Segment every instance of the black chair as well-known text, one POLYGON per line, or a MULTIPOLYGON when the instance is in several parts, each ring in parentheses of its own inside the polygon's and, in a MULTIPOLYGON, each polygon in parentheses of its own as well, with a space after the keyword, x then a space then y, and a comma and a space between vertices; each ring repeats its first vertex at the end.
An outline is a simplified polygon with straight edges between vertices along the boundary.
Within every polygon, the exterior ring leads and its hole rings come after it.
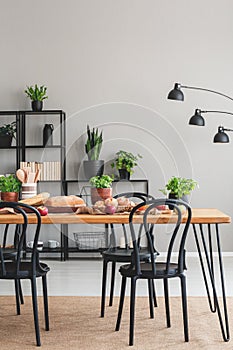
MULTIPOLYGON (((2 250, 5 262, 7 260, 13 261, 16 259, 17 255, 17 247, 19 242, 20 230, 20 225, 18 224, 15 225, 14 234, 13 244, 9 247, 7 245, 7 240, 9 235, 9 231, 10 225, 6 223, 4 230, 3 238, 2 242, 2 250)), ((15 281, 15 288, 16 298, 19 299, 21 304, 24 304, 24 301, 22 289, 20 281, 16 279, 15 281), (17 283, 18 285, 17 287, 16 285, 17 283)), ((20 309, 18 308, 19 304, 19 302, 16 303, 17 307, 17 314, 20 314, 20 309)))
MULTIPOLYGON (((17 251, 15 259, 11 261, 9 259, 6 255, 4 257, 4 248, 0 248, 0 279, 3 279, 19 281, 24 279, 28 279, 31 281, 32 299, 35 331, 36 335, 36 342, 37 346, 41 346, 38 313, 36 280, 39 276, 42 278, 44 303, 45 325, 46 332, 49 330, 48 299, 47 292, 47 283, 46 276, 50 269, 47 264, 39 262, 39 253, 37 249, 37 245, 39 237, 41 224, 41 216, 37 209, 26 204, 10 202, 0 202, 0 208, 8 207, 14 209, 17 215, 21 215, 22 221, 20 231, 18 236, 19 240, 17 246, 17 251), (25 212, 30 212, 30 215, 36 215, 36 224, 30 225, 30 234, 33 234, 34 245, 33 246, 30 259, 25 261, 23 258, 23 248, 27 232, 29 228, 28 224, 27 213, 25 212)), ((16 295, 17 313, 20 314, 19 295, 19 283, 15 283, 16 289, 16 295)))
MULTIPOLYGON (((111 284, 110 291, 109 306, 113 306, 113 297, 114 293, 115 277, 116 263, 126 263, 131 261, 131 256, 133 249, 129 245, 129 240, 127 234, 126 225, 122 223, 122 227, 124 238, 124 248, 117 246, 117 239, 114 225, 110 224, 111 233, 110 236, 110 244, 108 249, 102 252, 103 262, 102 286, 101 307, 101 317, 104 317, 105 309, 106 290, 107 276, 107 267, 109 262, 113 263, 112 264, 111 275, 111 284)), ((145 203, 145 201, 154 199, 153 196, 146 193, 136 192, 124 192, 113 197, 115 198, 124 197, 132 199, 137 199, 140 203, 145 203)), ((150 309, 151 317, 153 317, 153 298, 154 300, 154 306, 157 306, 157 304, 154 285, 152 281, 148 281, 150 309)), ((142 224, 139 228, 138 242, 137 242, 140 249, 140 259, 146 261, 150 258, 150 253, 146 247, 141 247, 141 240, 140 233, 142 229, 142 224)), ((154 247, 154 256, 159 254, 154 247)), ((150 228, 153 229, 153 227, 150 228)))
MULTIPOLYGON (((184 335, 185 342, 189 341, 188 330, 187 299, 186 296, 186 278, 184 272, 186 268, 185 263, 185 243, 191 219, 192 212, 189 205, 181 200, 176 200, 156 199, 158 200, 148 201, 149 206, 144 213, 143 218, 144 231, 146 236, 151 253, 151 260, 148 262, 144 262, 140 260, 140 253, 138 248, 135 228, 136 224, 133 223, 133 221, 136 211, 143 204, 140 204, 131 211, 129 218, 129 222, 132 239, 134 244, 134 248, 131 263, 120 267, 120 272, 122 276, 121 292, 119 306, 117 321, 115 330, 119 332, 124 301, 126 282, 127 278, 130 278, 131 282, 130 301, 130 320, 129 345, 133 345, 134 337, 135 300, 136 292, 136 283, 138 279, 152 280, 153 279, 162 279, 164 283, 165 304, 167 327, 171 327, 170 316, 169 303, 168 280, 171 278, 179 277, 181 284, 182 303, 183 311, 184 335), (171 215, 171 219, 169 225, 171 229, 171 237, 168 246, 166 258, 163 262, 156 261, 154 257, 154 248, 151 240, 150 227, 148 223, 149 214, 152 209, 164 204, 168 205, 172 204, 177 215, 171 215), (181 226, 182 216, 180 205, 184 206, 186 208, 187 216, 187 220, 185 224, 181 226), (173 255, 176 245, 178 243, 178 257, 173 255)), ((158 219, 161 215, 157 215, 158 219)))

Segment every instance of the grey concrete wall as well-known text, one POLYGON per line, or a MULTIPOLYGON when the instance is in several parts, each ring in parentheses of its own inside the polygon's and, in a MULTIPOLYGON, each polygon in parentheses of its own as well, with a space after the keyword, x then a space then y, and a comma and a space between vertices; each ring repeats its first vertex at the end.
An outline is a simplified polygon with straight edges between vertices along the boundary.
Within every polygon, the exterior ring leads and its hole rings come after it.
MULTIPOLYGON (((233 178, 232 153, 233 149, 232 142, 228 145, 213 145, 212 139, 217 130, 217 126, 221 124, 227 127, 233 127, 230 116, 212 115, 206 116, 206 128, 189 127, 188 120, 196 108, 233 111, 233 103, 223 97, 208 93, 185 90, 185 103, 176 103, 165 99, 174 82, 214 89, 233 96, 232 76, 233 48, 231 44, 233 31, 232 19, 233 3, 229 0, 218 1, 156 0, 74 0, 60 1, 56 0, 38 1, 25 0, 17 1, 1 1, 0 32, 1 51, 0 56, 1 71, 0 78, 0 109, 30 109, 30 103, 23 92, 27 84, 45 84, 48 88, 49 99, 45 101, 45 109, 64 109, 67 113, 67 174, 69 178, 82 177, 82 162, 85 157, 84 148, 86 124, 104 129, 104 144, 101 156, 107 163, 106 172, 111 171, 108 164, 120 148, 143 155, 133 178, 146 177, 150 180, 150 191, 157 196, 161 193, 157 190, 173 175, 195 178, 199 183, 199 188, 193 192, 191 202, 194 207, 217 207, 231 215, 233 210, 232 193, 233 178)), ((223 250, 233 251, 232 224, 222 228, 223 250)), ((194 249, 194 241, 190 239, 189 248, 194 249)), ((233 141, 233 135, 229 134, 233 141)))

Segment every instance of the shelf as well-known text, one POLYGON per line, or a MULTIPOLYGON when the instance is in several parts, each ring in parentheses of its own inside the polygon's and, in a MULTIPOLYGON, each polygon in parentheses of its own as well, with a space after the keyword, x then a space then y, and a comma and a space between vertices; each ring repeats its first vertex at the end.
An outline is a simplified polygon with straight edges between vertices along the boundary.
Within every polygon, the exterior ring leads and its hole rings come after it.
POLYGON ((0 149, 17 149, 17 146, 3 147, 0 146, 0 149))
POLYGON ((40 145, 26 145, 18 148, 23 148, 27 149, 31 148, 32 149, 38 149, 42 148, 40 149, 48 148, 50 149, 65 148, 65 146, 59 145, 46 146, 40 145))
POLYGON ((26 114, 30 115, 29 114, 33 115, 38 114, 59 114, 66 113, 62 110, 45 110, 39 111, 25 110, 21 110, 16 113, 25 114, 26 114))

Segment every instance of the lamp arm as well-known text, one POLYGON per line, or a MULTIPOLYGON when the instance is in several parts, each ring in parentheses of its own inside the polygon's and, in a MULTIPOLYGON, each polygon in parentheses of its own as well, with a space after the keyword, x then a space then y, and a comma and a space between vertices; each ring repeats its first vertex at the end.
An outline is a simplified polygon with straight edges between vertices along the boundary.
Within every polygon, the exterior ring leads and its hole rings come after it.
POLYGON ((233 129, 224 128, 223 126, 223 131, 228 131, 233 132, 233 129))
POLYGON ((229 99, 233 101, 233 98, 220 92, 217 92, 217 91, 204 88, 189 86, 187 86, 179 84, 180 89, 181 88, 185 88, 199 90, 210 92, 220 95, 229 99))
POLYGON ((201 113, 220 113, 224 114, 233 115, 233 113, 231 112, 222 111, 208 110, 199 110, 199 109, 197 110, 201 113))

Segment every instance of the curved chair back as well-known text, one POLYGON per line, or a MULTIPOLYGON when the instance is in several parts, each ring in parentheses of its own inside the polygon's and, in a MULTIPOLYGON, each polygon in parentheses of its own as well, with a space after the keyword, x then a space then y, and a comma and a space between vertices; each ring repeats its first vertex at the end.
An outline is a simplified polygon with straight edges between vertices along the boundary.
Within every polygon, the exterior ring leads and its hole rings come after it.
MULTIPOLYGON (((17 214, 15 215, 21 215, 22 221, 20 225, 20 229, 17 234, 18 236, 18 240, 16 248, 17 251, 15 261, 15 272, 17 275, 20 271, 20 263, 22 258, 22 254, 24 247, 24 242, 26 241, 26 237, 28 224, 27 213, 35 214, 37 219, 35 224, 32 225, 32 229, 34 233, 33 238, 34 243, 32 250, 31 259, 33 274, 36 274, 36 270, 39 265, 39 254, 37 248, 38 241, 40 232, 41 222, 41 217, 39 211, 35 208, 26 204, 17 202, 0 202, 0 209, 7 208, 12 208, 17 214)), ((0 247, 1 251, 0 251, 3 273, 4 271, 4 261, 2 249, 0 247)))
MULTIPOLYGON (((114 196, 114 198, 124 197, 129 199, 129 198, 133 200, 134 199, 139 199, 140 201, 140 203, 144 203, 149 200, 153 200, 155 199, 152 195, 142 192, 124 192, 114 196)), ((111 230, 110 242, 110 246, 112 249, 116 248, 117 244, 116 234, 115 232, 114 225, 112 224, 110 224, 111 230)), ((129 249, 130 248, 129 245, 127 232, 125 224, 122 224, 123 235, 124 239, 124 247, 125 249, 129 249)), ((140 246, 140 243, 142 228, 144 226, 140 225, 139 230, 138 239, 137 244, 138 242, 138 246, 140 246)))
MULTIPOLYGON (((171 263, 171 259, 174 251, 174 247, 178 248, 177 267, 177 273, 182 273, 185 268, 185 243, 192 215, 191 207, 185 202, 181 200, 161 199, 154 200, 150 200, 145 203, 141 203, 132 209, 129 218, 129 222, 130 228, 133 244, 134 251, 132 255, 132 263, 135 267, 137 275, 141 275, 140 258, 140 251, 138 247, 136 230, 135 229, 134 218, 137 214, 137 210, 142 206, 146 204, 148 206, 143 215, 143 225, 144 233, 146 237, 149 251, 150 251, 150 258, 151 270, 155 276, 156 274, 156 258, 154 254, 154 246, 152 236, 151 227, 152 227, 149 223, 150 213, 153 208, 153 210, 157 207, 163 205, 173 205, 176 215, 172 214, 168 223, 172 223, 172 232, 166 253, 166 257, 165 274, 169 274, 171 263), (182 219, 181 205, 185 207, 186 211, 185 210, 186 219, 184 225, 181 225, 182 219)), ((157 213, 157 218, 161 218, 162 214, 157 213)), ((155 236, 155 228, 153 234, 155 236)), ((152 216, 156 218, 155 214, 152 216)), ((153 224, 154 228, 157 226, 153 224)))

